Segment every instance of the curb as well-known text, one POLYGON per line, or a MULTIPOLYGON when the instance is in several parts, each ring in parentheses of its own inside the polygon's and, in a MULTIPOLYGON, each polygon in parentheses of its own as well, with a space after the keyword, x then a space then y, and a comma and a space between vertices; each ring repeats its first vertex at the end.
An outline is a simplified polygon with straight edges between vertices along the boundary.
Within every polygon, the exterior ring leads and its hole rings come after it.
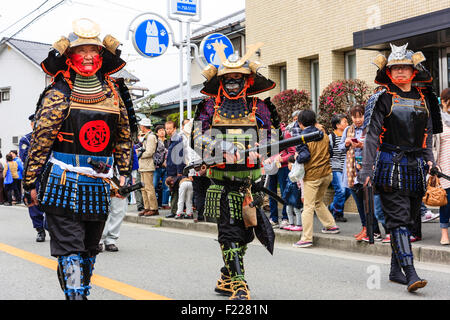
MULTIPOLYGON (((391 253, 391 245, 376 242, 371 245, 362 241, 358 242, 352 237, 335 234, 325 234, 314 232, 314 247, 319 247, 329 249, 372 255, 390 257, 391 253)), ((126 222, 149 225, 153 226, 158 225, 162 227, 172 228, 217 234, 217 223, 207 222, 194 223, 193 220, 178 220, 171 218, 165 218, 164 215, 154 216, 139 216, 133 212, 128 212, 124 219, 126 222)), ((412 248, 414 255, 414 259, 421 262, 443 264, 450 265, 450 248, 443 247, 422 245, 419 243, 413 243, 412 248)), ((275 243, 294 243, 298 241, 301 233, 285 231, 275 229, 275 243)))

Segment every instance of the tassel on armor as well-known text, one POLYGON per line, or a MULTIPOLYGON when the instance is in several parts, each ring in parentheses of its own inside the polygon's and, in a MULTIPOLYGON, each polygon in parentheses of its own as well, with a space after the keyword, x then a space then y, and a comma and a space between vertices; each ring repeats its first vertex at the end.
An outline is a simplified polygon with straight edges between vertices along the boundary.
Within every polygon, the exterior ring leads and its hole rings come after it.
POLYGON ((230 285, 232 293, 230 300, 249 300, 250 298, 249 288, 248 287, 244 277, 245 274, 243 258, 246 250, 246 246, 241 246, 239 243, 232 242, 228 243, 225 243, 221 245, 222 252, 225 265, 227 270, 230 277, 230 285))
POLYGON ((420 288, 422 288, 427 285, 427 281, 419 278, 414 267, 413 260, 413 255, 410 240, 410 233, 406 227, 399 227, 391 230, 391 242, 394 253, 397 259, 399 264, 403 270, 406 276, 407 285, 407 289, 409 292, 413 292, 420 288))

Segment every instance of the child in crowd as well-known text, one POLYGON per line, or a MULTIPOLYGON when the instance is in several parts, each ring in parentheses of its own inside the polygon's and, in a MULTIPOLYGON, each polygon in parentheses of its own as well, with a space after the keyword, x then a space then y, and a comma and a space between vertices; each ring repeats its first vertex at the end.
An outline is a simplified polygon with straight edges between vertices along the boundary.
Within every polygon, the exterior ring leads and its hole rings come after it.
POLYGON ((330 150, 332 150, 332 155, 330 159, 333 178, 331 183, 335 192, 334 195, 333 201, 328 208, 337 222, 346 222, 347 220, 344 216, 344 209, 345 203, 351 194, 351 190, 343 185, 342 176, 347 152, 339 150, 339 145, 341 141, 342 135, 348 124, 347 117, 343 114, 335 114, 331 119, 331 123, 333 130, 329 135, 330 145, 330 150))
MULTIPOLYGON (((288 226, 283 227, 284 230, 293 231, 302 231, 301 217, 302 209, 303 205, 301 201, 301 191, 298 185, 299 181, 296 179, 290 180, 292 179, 288 176, 286 180, 286 185, 283 194, 283 199, 286 203, 286 208, 289 224, 288 226), (294 213, 295 215, 295 223, 294 220, 294 213)), ((295 162, 295 156, 290 156, 288 160, 288 168, 291 173, 293 166, 295 162)))
POLYGON ((179 191, 178 198, 178 204, 175 219, 182 219, 180 218, 193 219, 193 183, 193 176, 188 177, 183 177, 180 181, 179 191), (183 215, 183 211, 184 205, 186 208, 186 213, 187 214, 183 215))

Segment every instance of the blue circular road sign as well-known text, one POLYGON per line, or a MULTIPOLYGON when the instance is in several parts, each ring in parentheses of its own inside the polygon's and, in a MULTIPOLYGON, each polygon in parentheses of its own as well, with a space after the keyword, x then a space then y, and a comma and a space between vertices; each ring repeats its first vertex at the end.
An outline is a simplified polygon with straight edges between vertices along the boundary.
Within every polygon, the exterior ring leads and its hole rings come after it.
POLYGON ((133 39, 133 43, 135 48, 139 53, 145 57, 151 58, 160 56, 165 53, 168 47, 169 43, 169 34, 166 28, 163 24, 158 21, 153 19, 148 19, 139 24, 134 33, 133 39))
POLYGON ((218 33, 214 33, 205 37, 202 41, 200 45, 200 53, 208 63, 213 65, 217 67, 218 69, 221 64, 221 61, 212 44, 216 42, 219 43, 223 43, 226 47, 224 51, 226 57, 234 53, 233 45, 229 38, 222 34, 218 33))

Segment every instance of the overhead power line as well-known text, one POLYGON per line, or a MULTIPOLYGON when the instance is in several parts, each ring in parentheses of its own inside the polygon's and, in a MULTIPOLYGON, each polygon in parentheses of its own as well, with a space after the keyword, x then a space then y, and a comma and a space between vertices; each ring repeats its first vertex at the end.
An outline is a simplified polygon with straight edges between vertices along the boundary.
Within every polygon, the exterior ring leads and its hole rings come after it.
POLYGON ((34 22, 47 13, 51 11, 60 5, 62 4, 67 0, 62 0, 56 4, 45 11, 37 16, 27 24, 18 31, 8 38, 12 38, 25 29, 29 26, 34 22))
POLYGON ((9 26, 5 29, 1 31, 0 30, 0 34, 1 34, 12 27, 26 18, 38 10, 48 2, 50 0, 46 0, 35 9, 26 15, 9 26))

